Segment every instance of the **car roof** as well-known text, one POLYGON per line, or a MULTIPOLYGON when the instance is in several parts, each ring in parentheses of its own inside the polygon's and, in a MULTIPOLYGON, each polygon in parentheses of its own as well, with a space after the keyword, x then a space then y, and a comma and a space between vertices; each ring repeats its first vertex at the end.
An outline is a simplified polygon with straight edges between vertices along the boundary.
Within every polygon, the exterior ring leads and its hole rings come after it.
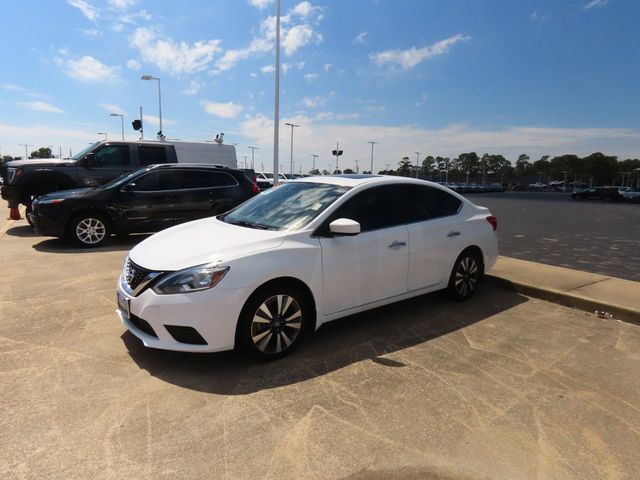
POLYGON ((424 185, 426 184, 447 191, 447 188, 430 181, 407 177, 380 175, 362 175, 354 174, 352 175, 344 174, 340 175, 314 176, 296 180, 292 182, 321 183, 333 185, 351 187, 351 188, 363 185, 379 185, 399 183, 424 185))
POLYGON ((154 169, 160 168, 165 169, 200 168, 206 169, 225 170, 237 170, 231 168, 226 165, 220 164, 214 164, 192 163, 165 163, 161 164, 156 164, 148 166, 154 169))

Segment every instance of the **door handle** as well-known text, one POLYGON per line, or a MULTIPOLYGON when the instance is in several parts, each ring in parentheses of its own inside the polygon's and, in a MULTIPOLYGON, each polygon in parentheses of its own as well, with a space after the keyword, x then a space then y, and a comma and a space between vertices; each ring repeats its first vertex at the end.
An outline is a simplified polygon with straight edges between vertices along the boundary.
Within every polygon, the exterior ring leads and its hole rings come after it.
POLYGON ((394 241, 387 247, 394 249, 407 246, 407 242, 405 241, 396 241, 398 240, 394 241))
POLYGON ((447 235, 447 237, 451 238, 455 237, 460 236, 461 233, 458 231, 450 231, 447 235))

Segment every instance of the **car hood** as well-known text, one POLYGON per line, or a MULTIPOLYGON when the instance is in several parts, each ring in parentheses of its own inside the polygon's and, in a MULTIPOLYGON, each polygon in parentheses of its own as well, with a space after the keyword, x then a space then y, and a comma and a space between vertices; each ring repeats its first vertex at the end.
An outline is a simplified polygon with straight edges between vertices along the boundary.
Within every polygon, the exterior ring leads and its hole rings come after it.
POLYGON ((83 188, 79 188, 67 190, 63 190, 49 193, 38 197, 39 201, 47 199, 60 199, 79 198, 88 196, 95 192, 96 189, 93 187, 87 187, 83 188))
POLYGON ((31 166, 43 168, 45 167, 49 167, 68 166, 73 165, 77 162, 75 160, 67 159, 55 159, 36 159, 16 160, 12 160, 5 163, 6 167, 18 167, 31 166))
POLYGON ((146 239, 131 250, 129 256, 134 263, 146 269, 158 271, 173 271, 207 263, 223 263, 238 256, 278 248, 287 236, 287 232, 279 231, 254 229, 225 223, 212 217, 179 225, 160 232, 146 239))

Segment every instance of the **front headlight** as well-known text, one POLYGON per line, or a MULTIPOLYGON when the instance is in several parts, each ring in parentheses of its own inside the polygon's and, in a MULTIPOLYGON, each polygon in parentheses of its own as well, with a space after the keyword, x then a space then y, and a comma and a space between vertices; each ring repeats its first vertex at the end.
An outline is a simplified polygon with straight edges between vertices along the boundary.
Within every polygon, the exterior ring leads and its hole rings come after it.
POLYGON ((205 290, 213 287, 220 282, 229 270, 229 267, 222 267, 211 264, 205 264, 178 271, 170 274, 161 280, 152 288, 155 293, 160 294, 170 294, 187 293, 205 290))
POLYGON ((14 181, 15 178, 21 175, 22 171, 22 169, 17 167, 8 167, 7 170, 7 183, 10 184, 14 181))

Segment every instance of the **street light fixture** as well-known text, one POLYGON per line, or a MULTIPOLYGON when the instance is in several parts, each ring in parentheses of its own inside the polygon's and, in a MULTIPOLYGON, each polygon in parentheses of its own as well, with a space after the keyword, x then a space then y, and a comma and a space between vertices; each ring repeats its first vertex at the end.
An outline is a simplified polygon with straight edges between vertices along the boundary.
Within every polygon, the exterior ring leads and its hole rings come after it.
POLYGON ((108 134, 104 132, 97 132, 98 135, 104 135, 104 140, 107 141, 108 139, 108 134))
POLYGON ((120 117, 121 119, 121 127, 122 137, 122 141, 124 141, 124 127, 123 114, 117 113, 110 113, 110 116, 115 117, 120 117))
POLYGON ((293 132, 294 128, 299 127, 301 126, 299 125, 298 125, 290 123, 286 123, 284 124, 291 127, 291 137, 290 158, 290 174, 293 174, 293 132))
POLYGON ((164 136, 162 130, 162 119, 161 96, 161 91, 160 78, 149 75, 143 75, 140 80, 147 80, 145 81, 153 80, 157 80, 158 84, 158 90, 159 112, 159 131, 157 135, 159 140, 163 140, 164 136))

